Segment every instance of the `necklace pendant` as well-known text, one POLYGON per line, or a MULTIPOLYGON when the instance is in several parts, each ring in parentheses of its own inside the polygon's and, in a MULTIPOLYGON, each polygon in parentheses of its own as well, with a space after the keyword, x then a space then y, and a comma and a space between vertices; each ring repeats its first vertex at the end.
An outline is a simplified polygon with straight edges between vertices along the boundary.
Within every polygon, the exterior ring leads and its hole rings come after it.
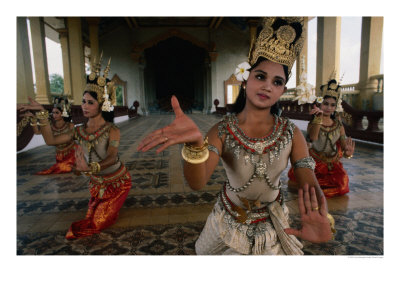
POLYGON ((254 146, 255 151, 259 154, 262 154, 264 149, 264 144, 261 142, 256 142, 254 146))
POLYGON ((255 172, 257 177, 260 179, 264 178, 264 174, 266 173, 267 169, 267 164, 265 162, 259 161, 261 162, 256 163, 256 168, 255 172))
POLYGON ((244 157, 245 162, 246 166, 250 161, 250 159, 249 155, 246 154, 244 157))

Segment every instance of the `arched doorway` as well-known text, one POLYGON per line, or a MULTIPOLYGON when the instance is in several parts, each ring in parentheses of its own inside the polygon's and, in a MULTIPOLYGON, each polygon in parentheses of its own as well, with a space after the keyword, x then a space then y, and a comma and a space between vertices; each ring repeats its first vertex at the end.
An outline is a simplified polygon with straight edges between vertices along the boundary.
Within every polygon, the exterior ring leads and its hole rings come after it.
POLYGON ((205 60, 207 53, 204 49, 196 46, 190 42, 177 37, 171 37, 160 42, 151 48, 147 48, 144 52, 146 62, 146 66, 144 71, 146 95, 148 107, 150 113, 165 113, 173 111, 170 104, 170 99, 173 94, 177 96, 182 108, 185 112, 190 113, 196 110, 202 111, 204 107, 205 91, 206 82, 205 77, 207 65, 205 64, 205 60))

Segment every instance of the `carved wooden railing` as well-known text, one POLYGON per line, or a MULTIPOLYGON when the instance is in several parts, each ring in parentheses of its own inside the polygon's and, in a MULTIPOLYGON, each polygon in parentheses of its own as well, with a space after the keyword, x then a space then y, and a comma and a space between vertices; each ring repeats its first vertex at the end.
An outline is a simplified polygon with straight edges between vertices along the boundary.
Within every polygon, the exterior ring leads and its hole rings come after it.
MULTIPOLYGON (((342 105, 344 112, 341 113, 341 117, 345 127, 346 135, 358 139, 383 144, 383 132, 379 127, 379 123, 382 118, 383 121, 383 111, 363 111, 355 109, 344 101, 342 101, 342 105), (368 126, 363 125, 363 121, 367 120, 368 126)), ((279 103, 282 110, 282 116, 292 119, 310 121, 312 116, 308 113, 312 109, 312 104, 306 104, 298 105, 297 101, 285 100, 280 100, 279 103)))

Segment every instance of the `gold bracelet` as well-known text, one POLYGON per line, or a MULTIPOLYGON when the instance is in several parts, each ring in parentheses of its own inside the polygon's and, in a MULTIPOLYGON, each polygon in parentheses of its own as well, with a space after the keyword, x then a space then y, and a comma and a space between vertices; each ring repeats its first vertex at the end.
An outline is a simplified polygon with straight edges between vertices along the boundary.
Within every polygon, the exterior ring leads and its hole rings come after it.
POLYGON ((181 153, 184 160, 192 164, 199 164, 204 162, 208 159, 209 155, 208 144, 208 137, 206 137, 202 146, 200 147, 196 147, 185 143, 181 153))
POLYGON ((36 118, 40 120, 43 120, 48 119, 49 115, 49 112, 46 110, 42 111, 36 112, 36 118))
POLYGON ((335 221, 332 215, 328 213, 327 212, 327 217, 330 223, 331 233, 332 231, 332 241, 334 238, 335 233, 336 235, 335 222, 335 221))

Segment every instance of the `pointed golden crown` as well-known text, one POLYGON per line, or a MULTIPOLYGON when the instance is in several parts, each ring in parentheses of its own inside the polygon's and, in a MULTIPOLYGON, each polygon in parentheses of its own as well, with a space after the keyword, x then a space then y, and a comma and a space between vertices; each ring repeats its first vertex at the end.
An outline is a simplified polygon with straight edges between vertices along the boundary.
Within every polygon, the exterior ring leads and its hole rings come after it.
POLYGON ((110 58, 106 67, 104 70, 103 75, 101 75, 101 70, 102 52, 100 58, 98 62, 94 58, 93 63, 91 66, 91 71, 87 78, 87 83, 84 91, 91 92, 96 92, 99 104, 102 104, 105 100, 109 100, 112 106, 116 104, 116 89, 114 85, 114 82, 110 81, 107 82, 107 77, 110 70, 110 66, 111 58, 110 58))
POLYGON ((254 65, 257 61, 259 57, 263 57, 271 61, 287 66, 290 72, 291 69, 304 44, 304 35, 303 33, 304 17, 267 17, 263 19, 263 28, 257 39, 252 41, 249 53, 249 59, 250 65, 254 65))
POLYGON ((323 97, 327 96, 328 97, 334 97, 336 100, 337 103, 341 95, 341 87, 337 81, 336 80, 336 71, 334 70, 330 76, 330 79, 329 79, 327 84, 321 86, 320 88, 321 92, 321 96, 323 97))

